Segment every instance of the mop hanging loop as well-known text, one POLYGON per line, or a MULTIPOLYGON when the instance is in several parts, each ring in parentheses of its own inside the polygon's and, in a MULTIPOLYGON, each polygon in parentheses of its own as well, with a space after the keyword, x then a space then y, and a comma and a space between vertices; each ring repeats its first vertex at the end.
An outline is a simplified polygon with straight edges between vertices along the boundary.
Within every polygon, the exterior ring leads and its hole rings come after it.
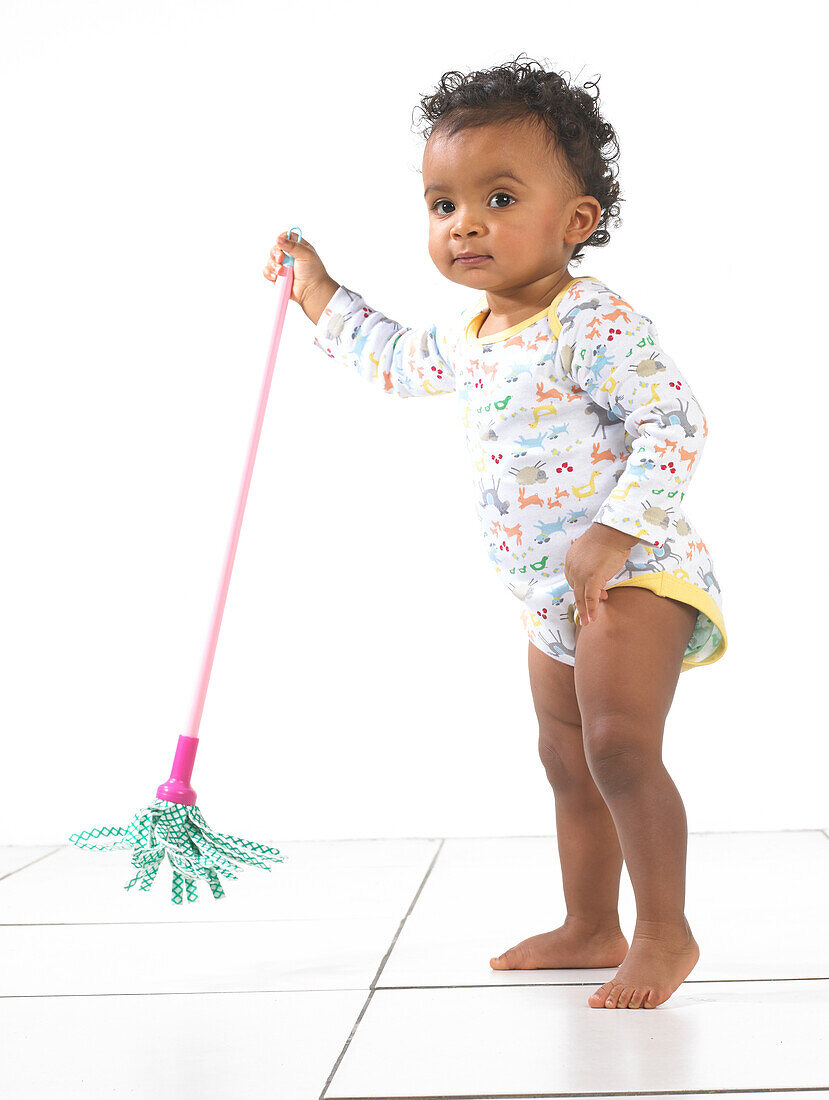
MULTIPOLYGON (((296 243, 300 243, 302 239, 301 229, 297 226, 293 226, 288 231, 286 235, 289 241, 291 241, 291 235, 294 230, 297 230, 298 236, 296 243)), ((294 257, 283 252, 283 257, 282 266, 294 266, 294 257)))

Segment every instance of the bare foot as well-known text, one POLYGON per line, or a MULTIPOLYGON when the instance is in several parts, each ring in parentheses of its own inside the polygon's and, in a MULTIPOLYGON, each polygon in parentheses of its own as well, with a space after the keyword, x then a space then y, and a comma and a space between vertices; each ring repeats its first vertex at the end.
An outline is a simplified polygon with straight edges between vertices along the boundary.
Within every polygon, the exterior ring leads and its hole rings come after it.
POLYGON ((620 929, 609 929, 599 932, 589 932, 576 926, 565 924, 557 929, 528 938, 498 957, 490 959, 490 966, 497 970, 520 969, 560 969, 597 968, 620 965, 628 953, 628 943, 620 929))
POLYGON ((701 954, 686 919, 683 926, 650 922, 638 922, 631 948, 614 978, 607 982, 588 998, 588 1006, 596 1008, 654 1008, 668 999, 694 968, 701 954))

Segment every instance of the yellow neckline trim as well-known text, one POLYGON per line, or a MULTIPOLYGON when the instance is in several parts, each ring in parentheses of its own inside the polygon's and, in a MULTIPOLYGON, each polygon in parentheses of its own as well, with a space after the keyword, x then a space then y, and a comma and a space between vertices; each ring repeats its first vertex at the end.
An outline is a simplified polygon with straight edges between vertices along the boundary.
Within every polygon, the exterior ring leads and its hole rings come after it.
POLYGON ((476 304, 476 311, 465 329, 465 338, 469 343, 480 345, 501 342, 522 331, 546 316, 555 337, 559 335, 561 326, 557 313, 557 307, 565 295, 576 282, 587 280, 598 281, 592 276, 574 277, 559 293, 550 305, 533 316, 505 330, 480 338, 478 333, 489 310, 486 295, 476 304))

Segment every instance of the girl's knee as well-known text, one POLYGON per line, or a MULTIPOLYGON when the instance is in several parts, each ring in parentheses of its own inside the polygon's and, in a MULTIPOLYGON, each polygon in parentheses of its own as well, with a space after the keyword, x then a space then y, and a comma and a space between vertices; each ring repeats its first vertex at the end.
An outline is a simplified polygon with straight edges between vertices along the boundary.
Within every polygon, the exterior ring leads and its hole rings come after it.
POLYGON ((556 791, 575 790, 586 786, 592 788, 593 782, 585 754, 581 726, 555 721, 539 723, 539 734, 538 749, 540 758, 550 783, 556 791))
POLYGON ((664 724, 658 715, 649 720, 643 713, 633 717, 626 713, 607 714, 596 724, 585 729, 584 734, 585 756, 592 774, 597 784, 603 791, 628 787, 650 773, 653 766, 661 764, 661 753, 664 730, 664 724))

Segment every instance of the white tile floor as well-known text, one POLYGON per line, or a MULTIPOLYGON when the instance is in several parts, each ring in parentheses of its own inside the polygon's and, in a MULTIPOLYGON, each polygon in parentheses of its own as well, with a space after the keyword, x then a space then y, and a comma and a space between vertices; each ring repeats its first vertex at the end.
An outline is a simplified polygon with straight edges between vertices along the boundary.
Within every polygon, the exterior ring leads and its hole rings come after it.
MULTIPOLYGON (((289 860, 267 872, 249 868, 217 902, 202 887, 198 904, 172 906, 168 863, 148 894, 122 889, 132 876, 128 852, 96 853, 65 846, 0 848, 0 1097, 7 1100, 133 1097, 157 1100, 380 1100, 431 1100, 724 1093, 822 1095, 829 1089, 829 830, 689 835, 686 912, 702 952, 698 966, 668 1002, 654 1010, 601 1010, 588 1008, 587 996, 616 969, 494 972, 488 958, 527 936, 557 926, 565 913, 555 837, 347 841, 278 843, 289 860)), ((620 899, 621 925, 630 940, 635 918, 634 896, 625 870, 620 899)))

